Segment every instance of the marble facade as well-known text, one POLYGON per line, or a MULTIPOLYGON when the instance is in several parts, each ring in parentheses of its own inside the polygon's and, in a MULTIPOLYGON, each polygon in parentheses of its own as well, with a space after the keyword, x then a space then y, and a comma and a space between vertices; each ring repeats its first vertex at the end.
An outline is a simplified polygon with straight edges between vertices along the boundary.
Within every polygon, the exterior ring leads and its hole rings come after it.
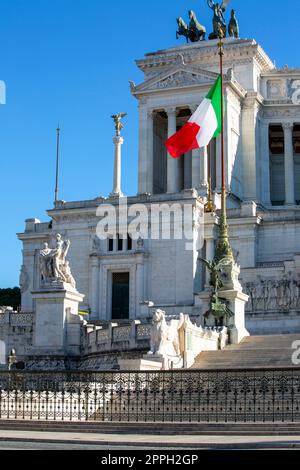
MULTIPOLYGON (((184 240, 132 240, 131 246, 124 238, 121 249, 117 239, 112 241, 96 239, 97 207, 106 204, 118 205, 121 192, 119 174, 115 175, 112 195, 108 198, 99 197, 93 200, 68 202, 59 201, 48 212, 50 221, 43 223, 36 219, 27 219, 24 233, 17 234, 23 245, 23 262, 21 274, 22 313, 35 312, 35 299, 32 293, 40 289, 38 253, 44 243, 50 243, 58 233, 71 240, 69 258, 78 291, 85 296, 81 308, 90 311, 90 321, 112 321, 112 276, 116 273, 129 273, 129 320, 142 319, 150 315, 144 303, 150 301, 169 315, 184 313, 196 317, 205 313, 201 298, 208 279, 199 258, 212 259, 218 224, 219 193, 221 184, 220 163, 220 139, 213 140, 208 149, 196 150, 177 160, 169 158, 163 144, 166 138, 174 133, 186 121, 217 78, 218 70, 217 40, 185 45, 148 54, 142 59, 137 61, 137 65, 144 74, 144 82, 138 86, 131 82, 131 93, 138 100, 139 114, 138 130, 139 134, 138 194, 127 198, 128 206, 143 204, 149 208, 156 204, 191 204, 196 214, 203 212, 208 193, 208 156, 210 160, 216 213, 204 215, 204 247, 185 250, 184 240)), ((294 102, 296 86, 300 78, 300 69, 278 69, 255 40, 225 39, 225 136, 229 226, 232 245, 241 269, 241 282, 250 298, 247 308, 246 327, 251 333, 292 332, 300 330, 300 308, 299 295, 300 263, 298 258, 300 234, 300 115, 300 105, 294 102)), ((116 157, 119 163, 121 143, 126 153, 126 144, 122 140, 116 144, 116 157)))

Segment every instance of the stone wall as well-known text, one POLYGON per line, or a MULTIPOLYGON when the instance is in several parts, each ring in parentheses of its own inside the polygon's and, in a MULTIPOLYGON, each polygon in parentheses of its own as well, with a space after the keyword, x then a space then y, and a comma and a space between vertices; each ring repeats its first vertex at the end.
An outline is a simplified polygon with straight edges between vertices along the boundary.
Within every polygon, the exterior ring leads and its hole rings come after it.
POLYGON ((84 333, 83 346, 84 355, 88 355, 116 351, 121 353, 125 351, 149 350, 150 344, 150 339, 151 323, 142 323, 137 320, 135 320, 130 323, 126 324, 109 323, 107 327, 103 327, 90 325, 86 325, 84 333))
POLYGON ((34 326, 34 315, 31 313, 21 313, 15 312, 11 309, 0 309, 0 367, 6 367, 8 354, 10 353, 11 349, 15 349, 18 361, 23 361, 25 357, 29 354, 32 347, 34 326))

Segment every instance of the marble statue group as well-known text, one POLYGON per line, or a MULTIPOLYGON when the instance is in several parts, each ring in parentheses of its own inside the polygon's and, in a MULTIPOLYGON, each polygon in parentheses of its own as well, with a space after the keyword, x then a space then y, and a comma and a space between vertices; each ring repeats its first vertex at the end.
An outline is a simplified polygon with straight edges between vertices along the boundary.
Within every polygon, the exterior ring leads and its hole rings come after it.
POLYGON ((70 244, 70 240, 63 240, 61 235, 57 233, 56 238, 56 245, 54 249, 49 248, 48 243, 44 243, 44 247, 39 253, 39 260, 41 279, 42 283, 63 282, 70 284, 73 288, 77 287, 75 281, 71 273, 69 263, 66 259, 67 254, 69 250, 70 244))

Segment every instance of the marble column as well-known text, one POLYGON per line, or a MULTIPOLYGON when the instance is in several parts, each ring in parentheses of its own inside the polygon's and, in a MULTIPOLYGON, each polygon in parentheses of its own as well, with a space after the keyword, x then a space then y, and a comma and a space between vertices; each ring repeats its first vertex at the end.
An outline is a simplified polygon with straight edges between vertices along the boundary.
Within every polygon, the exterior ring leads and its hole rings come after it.
POLYGON ((229 90, 226 87, 225 94, 225 105, 224 128, 224 140, 225 162, 225 178, 227 190, 230 190, 231 186, 233 166, 232 161, 233 157, 232 152, 232 110, 231 112, 232 107, 229 90))
POLYGON ((257 191, 259 184, 259 177, 257 174, 257 141, 257 117, 259 106, 256 95, 252 93, 249 93, 250 96, 245 98, 243 103, 242 114, 241 140, 242 144, 242 164, 243 198, 244 200, 253 201, 257 201, 258 197, 257 191))
POLYGON ((147 146, 148 142, 148 112, 146 104, 140 102, 139 105, 139 148, 138 171, 138 194, 143 194, 147 192, 147 168, 148 156, 147 154, 148 150, 147 146))
POLYGON ((200 187, 204 189, 208 187, 208 148, 206 147, 202 147, 204 148, 199 149, 200 153, 200 187))
POLYGON ((201 161, 200 150, 202 149, 196 149, 192 151, 192 187, 196 189, 200 188, 201 180, 201 175, 200 177, 201 171, 201 161))
MULTIPOLYGON (((167 157, 168 158, 167 163, 167 192, 172 194, 173 193, 178 193, 180 190, 179 186, 180 178, 179 169, 180 171, 179 164, 179 159, 175 159, 168 154, 167 157)), ((174 107, 172 108, 166 108, 166 112, 168 116, 168 138, 175 134, 177 130, 176 117, 176 108, 174 107)))
POLYGON ((113 191, 110 196, 122 197, 121 184, 121 147, 124 142, 123 138, 119 136, 117 136, 113 138, 113 142, 115 146, 114 167, 114 180, 113 191))
POLYGON ((91 315, 91 319, 98 319, 99 315, 99 294, 100 286, 99 282, 100 272, 100 267, 99 258, 96 256, 92 256, 91 261, 91 284, 90 303, 91 315))
POLYGON ((154 121, 153 123, 154 115, 154 111, 152 110, 148 110, 147 115, 147 186, 146 184, 147 189, 147 193, 152 194, 153 194, 153 178, 154 156, 154 121))
MULTIPOLYGON (((196 149, 192 150, 192 157, 191 155, 192 161, 192 188, 199 189, 201 184, 201 156, 202 158, 201 151, 203 149, 196 149)), ((190 105, 189 107, 192 115, 198 108, 198 105, 190 105)))
POLYGON ((270 157, 269 134, 269 123, 261 122, 260 125, 260 159, 261 165, 260 170, 261 178, 260 176, 261 186, 261 200, 263 204, 268 206, 271 204, 270 185, 270 157))
POLYGON ((184 189, 190 189, 192 186, 192 152, 190 151, 184 155, 184 189))
POLYGON ((145 301, 144 296, 144 262, 143 255, 138 255, 137 257, 136 274, 136 318, 138 318, 140 313, 141 307, 141 302, 145 301))
POLYGON ((293 139, 293 130, 294 124, 289 122, 283 124, 284 134, 284 153, 285 175, 285 205, 295 205, 295 196, 294 173, 294 162, 293 139))
POLYGON ((113 239, 113 252, 117 252, 118 250, 118 238, 116 235, 113 239))

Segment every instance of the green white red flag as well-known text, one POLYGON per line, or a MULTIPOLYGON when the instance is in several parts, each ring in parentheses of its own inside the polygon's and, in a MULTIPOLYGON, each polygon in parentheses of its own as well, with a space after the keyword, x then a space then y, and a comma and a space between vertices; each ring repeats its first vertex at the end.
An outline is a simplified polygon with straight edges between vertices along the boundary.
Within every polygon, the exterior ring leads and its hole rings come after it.
POLYGON ((172 157, 177 158, 186 153, 192 150, 207 146, 213 137, 217 137, 221 132, 222 122, 221 107, 222 89, 221 74, 218 78, 209 92, 186 124, 176 133, 168 139, 165 143, 169 153, 172 157))

